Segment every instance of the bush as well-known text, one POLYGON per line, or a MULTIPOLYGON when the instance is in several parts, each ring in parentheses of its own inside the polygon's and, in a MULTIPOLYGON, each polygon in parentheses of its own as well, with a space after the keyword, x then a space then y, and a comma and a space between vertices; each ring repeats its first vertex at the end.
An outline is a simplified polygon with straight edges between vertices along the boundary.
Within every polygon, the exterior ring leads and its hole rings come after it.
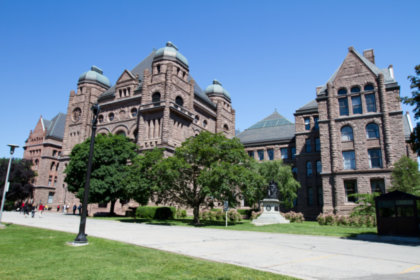
POLYGON ((238 213, 238 211, 236 209, 232 209, 228 211, 227 215, 230 222, 237 222, 242 220, 242 215, 238 213))
POLYGON ((318 215, 317 220, 320 225, 335 225, 340 226, 361 227, 363 226, 370 227, 376 226, 376 218, 373 216, 368 215, 352 216, 342 216, 330 214, 322 214, 322 213, 318 215))
POLYGON ((186 218, 187 216, 187 211, 184 209, 180 209, 179 207, 176 211, 176 218, 186 218))
POLYGON ((291 222, 297 222, 302 223, 304 221, 304 217, 302 213, 300 212, 297 213, 293 211, 291 211, 283 214, 285 218, 291 222))
POLYGON ((175 207, 165 207, 145 206, 141 206, 136 209, 136 217, 140 218, 149 219, 155 219, 162 220, 173 219, 176 215, 176 211, 175 207))
POLYGON ((242 217, 246 219, 250 219, 252 216, 252 214, 254 210, 252 209, 238 209, 237 211, 242 217))

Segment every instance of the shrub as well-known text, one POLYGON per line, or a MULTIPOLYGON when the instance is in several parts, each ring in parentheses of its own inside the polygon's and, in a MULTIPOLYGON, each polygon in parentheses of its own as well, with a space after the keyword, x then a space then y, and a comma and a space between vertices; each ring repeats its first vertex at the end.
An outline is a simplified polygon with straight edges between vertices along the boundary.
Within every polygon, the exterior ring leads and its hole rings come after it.
POLYGON ((293 211, 291 211, 283 214, 285 218, 291 222, 298 222, 300 223, 304 221, 304 217, 302 213, 300 212, 297 213, 293 211))
MULTIPOLYGON (((187 216, 187 211, 185 209, 181 209, 179 207, 176 211, 176 217, 179 218, 186 218, 187 216)), ((201 216, 200 217, 201 219, 201 216)))
POLYGON ((174 219, 175 215, 176 215, 176 211, 175 207, 165 207, 145 206, 141 206, 137 208, 136 213, 136 217, 147 219, 156 219, 161 220, 174 219))
POLYGON ((255 211, 252 209, 238 209, 237 211, 242 217, 246 219, 250 219, 252 217, 252 213, 255 211))
POLYGON ((238 213, 238 211, 236 209, 232 209, 228 211, 227 215, 230 222, 237 222, 242 220, 242 215, 238 213))

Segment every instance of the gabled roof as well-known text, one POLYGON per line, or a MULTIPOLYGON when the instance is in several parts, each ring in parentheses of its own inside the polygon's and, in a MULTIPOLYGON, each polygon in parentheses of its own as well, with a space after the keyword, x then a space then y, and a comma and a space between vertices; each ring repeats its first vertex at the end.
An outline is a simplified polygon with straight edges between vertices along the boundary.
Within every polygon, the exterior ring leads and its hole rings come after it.
POLYGON ((300 108, 296 110, 295 115, 297 114, 310 113, 314 112, 318 112, 318 104, 316 100, 313 100, 311 101, 300 108))
MULTIPOLYGON (((353 47, 349 47, 349 52, 351 52, 357 56, 365 65, 369 70, 377 76, 381 73, 384 75, 384 80, 385 84, 391 84, 396 83, 396 80, 392 77, 390 72, 388 68, 381 69, 377 67, 377 66, 362 55, 356 51, 353 47)), ((319 90, 318 95, 324 95, 327 88, 327 84, 334 81, 341 66, 343 65, 344 61, 343 62, 324 85, 323 85, 321 89, 319 90)))
MULTIPOLYGON (((140 83, 140 89, 141 87, 144 70, 148 69, 152 74, 152 64, 157 50, 153 50, 147 57, 131 70, 131 74, 135 76, 138 75, 140 83)), ((208 97, 202 90, 199 85, 195 82, 194 85, 194 92, 196 97, 197 97, 209 105, 213 108, 216 108, 216 106, 208 97)), ((101 101, 108 98, 112 98, 115 97, 115 85, 112 86, 112 87, 107 90, 103 93, 101 95, 97 101, 101 101)), ((187 81, 191 81, 191 76, 189 76, 187 81)))
POLYGON ((237 136, 243 144, 254 144, 270 142, 279 141, 290 140, 294 138, 295 132, 295 125, 282 116, 276 111, 274 113, 245 130, 237 136))
POLYGON ((46 137, 56 138, 57 139, 62 140, 64 135, 64 131, 66 118, 66 114, 60 113, 59 112, 51 121, 45 120, 44 119, 44 124, 48 124, 45 126, 47 130, 46 137))

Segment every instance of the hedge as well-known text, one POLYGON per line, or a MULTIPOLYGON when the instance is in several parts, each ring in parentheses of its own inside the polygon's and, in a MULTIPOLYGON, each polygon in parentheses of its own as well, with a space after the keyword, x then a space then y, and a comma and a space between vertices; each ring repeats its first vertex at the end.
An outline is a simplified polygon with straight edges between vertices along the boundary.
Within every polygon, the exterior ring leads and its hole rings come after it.
POLYGON ((175 207, 168 207, 148 206, 141 206, 137 208, 136 213, 136 217, 141 218, 147 219, 151 219, 164 220, 173 219, 176 217, 177 211, 175 207))

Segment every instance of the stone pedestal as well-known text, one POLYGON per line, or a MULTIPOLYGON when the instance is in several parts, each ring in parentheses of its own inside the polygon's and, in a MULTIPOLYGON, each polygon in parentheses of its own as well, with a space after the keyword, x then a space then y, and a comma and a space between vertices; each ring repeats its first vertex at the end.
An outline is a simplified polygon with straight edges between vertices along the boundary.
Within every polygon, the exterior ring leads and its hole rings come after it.
POLYGON ((288 219, 287 221, 280 213, 279 208, 280 203, 278 199, 271 199, 267 198, 262 201, 263 209, 263 213, 256 219, 252 221, 252 224, 259 226, 273 224, 289 223, 288 219))

